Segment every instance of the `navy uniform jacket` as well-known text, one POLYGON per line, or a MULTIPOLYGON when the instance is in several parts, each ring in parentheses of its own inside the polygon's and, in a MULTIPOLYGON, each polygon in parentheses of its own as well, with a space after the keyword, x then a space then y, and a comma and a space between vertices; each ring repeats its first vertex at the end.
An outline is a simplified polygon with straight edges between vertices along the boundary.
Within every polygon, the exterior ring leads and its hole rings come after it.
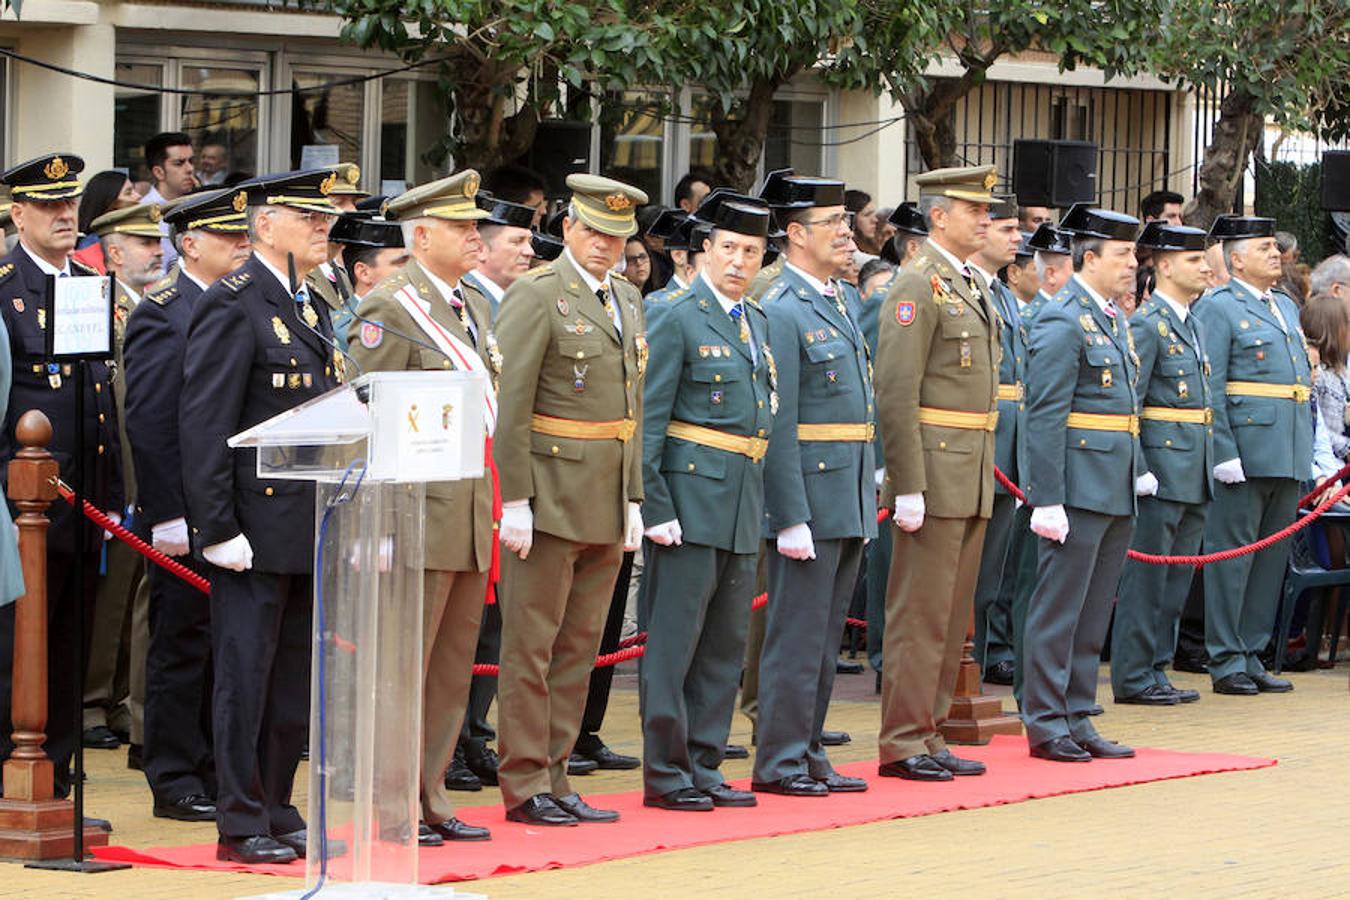
MULTIPOLYGON (((310 573, 313 566, 314 486, 304 481, 258 479, 254 449, 229 449, 227 438, 337 387, 332 350, 302 322, 299 306, 255 254, 234 272, 214 284, 197 299, 188 333, 179 421, 184 491, 194 543, 202 548, 245 534, 254 552, 253 570, 266 573, 310 573)), ((316 298, 310 301, 318 317, 318 329, 332 340, 327 305, 316 298)))
MULTIPOLYGON (((59 464, 62 479, 72 484, 76 436, 75 411, 77 380, 75 363, 63 363, 53 372, 49 370, 45 354, 47 277, 22 247, 17 245, 0 266, 0 311, 8 331, 13 362, 13 378, 0 446, 0 479, 7 485, 8 463, 21 448, 14 435, 18 420, 29 410, 40 409, 52 423, 53 437, 48 449, 59 464)), ((104 361, 88 361, 84 395, 85 442, 84 497, 99 508, 120 513, 124 503, 117 418, 110 366, 104 361)), ((71 554, 77 551, 76 517, 71 506, 58 499, 49 508, 48 550, 71 554)), ((101 530, 86 525, 83 549, 93 551, 101 546, 101 530)), ((72 275, 97 275, 74 261, 69 264, 72 275)))
MULTIPOLYGON (((1001 357, 999 369, 999 416, 995 437, 995 466, 1016 484, 1026 468, 1025 458, 1027 433, 1024 426, 1025 410, 1026 331, 1018 311, 1017 299, 1003 283, 996 278, 990 282, 991 299, 1001 318, 1001 357)), ((1008 493, 996 479, 995 487, 996 493, 1008 493)))
POLYGON ((1151 472, 1159 482, 1157 498, 1192 504, 1204 503, 1213 497, 1212 469, 1215 464, 1212 422, 1175 422, 1149 416, 1147 410, 1212 410, 1213 402, 1206 372, 1209 366, 1203 345, 1203 336, 1192 331, 1200 325, 1192 311, 1184 324, 1165 301, 1155 295, 1131 317, 1130 326, 1140 363, 1137 393, 1145 413, 1140 424, 1140 442, 1145 461, 1143 471, 1151 472))
POLYGON ((1034 507, 1065 505, 1116 517, 1135 514, 1135 480, 1144 471, 1136 437, 1128 431, 1110 431, 1066 426, 1070 412, 1134 417, 1140 412, 1135 387, 1139 366, 1131 345, 1129 323, 1122 310, 1116 314, 1116 328, 1075 277, 1037 312, 1029 337, 1026 428, 1028 435, 1028 469, 1023 480, 1030 505, 1034 507))
POLYGON ((196 282, 180 271, 153 284, 128 319, 123 353, 126 384, 125 421, 138 483, 135 518, 143 533, 148 534, 152 525, 187 516, 179 438, 179 405, 183 384, 183 367, 187 337, 194 307, 203 292, 196 282))
POLYGON ((1308 480, 1311 476, 1312 436, 1311 415, 1304 395, 1303 402, 1285 399, 1228 394, 1230 382, 1258 382, 1273 385, 1310 389, 1311 379, 1306 344, 1299 325, 1299 310, 1292 300, 1277 291, 1273 292, 1289 332, 1282 330, 1274 314, 1260 298, 1234 280, 1204 296, 1192 309, 1202 325, 1204 339, 1211 363, 1210 387, 1216 399, 1214 407, 1214 458, 1219 464, 1240 457, 1246 478, 1269 477, 1308 480))
POLYGON ((765 466, 766 533, 769 537, 794 524, 809 522, 814 540, 876 536, 875 463, 871 441, 802 441, 799 424, 854 424, 865 426, 874 421, 875 411, 868 351, 860 327, 830 299, 822 296, 790 267, 784 266, 777 281, 768 288, 762 301, 769 323, 769 342, 776 362, 780 404, 765 466))
POLYGON ((741 554, 758 552, 764 503, 763 463, 738 452, 714 448, 665 434, 671 421, 692 424, 743 437, 768 438, 772 427, 771 372, 767 321, 761 308, 749 300, 741 305, 756 349, 753 363, 750 345, 740 341, 739 328, 722 308, 705 280, 699 277, 689 289, 679 289, 658 318, 648 319, 650 359, 645 379, 643 433, 644 522, 652 526, 679 518, 684 541, 741 554))

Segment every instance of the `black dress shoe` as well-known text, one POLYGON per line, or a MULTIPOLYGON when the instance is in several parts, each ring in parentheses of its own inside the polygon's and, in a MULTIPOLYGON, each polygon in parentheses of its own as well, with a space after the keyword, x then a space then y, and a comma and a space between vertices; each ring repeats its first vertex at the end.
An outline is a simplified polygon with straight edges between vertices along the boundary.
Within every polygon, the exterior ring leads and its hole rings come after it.
POLYGON ((1092 756, 1070 737, 1057 737, 1031 747, 1030 755, 1035 758, 1059 762, 1091 762, 1092 756))
POLYGON ((121 746, 121 742, 113 731, 105 725, 101 725, 84 730, 82 737, 83 747, 90 749, 116 749, 121 746))
POLYGON ((954 778, 952 773, 940 765, 931 757, 926 754, 918 754, 899 761, 879 764, 878 775, 885 777, 896 777, 909 780, 924 781, 950 781, 954 778))
POLYGON ((749 758, 749 753, 746 747, 742 745, 730 744, 726 744, 724 751, 724 759, 738 760, 749 758))
POLYGON ((832 772, 824 778, 816 779, 818 783, 824 785, 830 793, 865 792, 868 788, 867 782, 863 778, 842 775, 836 772, 832 772))
POLYGON ((795 774, 772 781, 764 782, 752 781, 751 787, 753 791, 798 797, 821 797, 828 796, 829 790, 825 784, 805 774, 795 774))
POLYGON ((127 768, 131 770, 140 771, 144 771, 142 745, 134 743, 128 744, 127 763, 127 768))
POLYGON ((1004 686, 1009 686, 1014 683, 1015 667, 1011 660, 1003 660, 986 668, 983 679, 986 683, 1004 686))
POLYGON ((1213 681, 1213 691, 1218 694, 1251 696, 1260 692, 1256 683, 1246 674, 1241 672, 1228 675, 1213 681))
POLYGON ((432 832, 445 840, 452 841, 485 841, 490 839, 490 832, 488 828, 470 825, 454 817, 452 817, 442 822, 425 824, 432 832))
POLYGON ((821 733, 821 744, 824 746, 841 746, 851 743, 851 735, 843 731, 837 731, 823 730, 821 733))
POLYGON ((1266 693, 1285 693, 1293 690, 1293 685, 1291 681, 1276 677, 1264 671, 1260 673, 1249 675, 1249 679, 1255 684, 1259 692, 1266 693))
POLYGON ((714 803, 711 797, 693 788, 681 788, 656 797, 646 796, 643 801, 643 806, 673 811, 713 811, 714 803))
POLYGON ((1136 755, 1132 748, 1098 736, 1087 738, 1074 741, 1093 758, 1104 759, 1119 759, 1132 758, 1136 755))
POLYGON ((1114 703, 1121 704, 1155 706, 1165 706, 1176 705, 1181 702, 1176 692, 1155 683, 1136 693, 1125 697, 1118 696, 1114 698, 1114 703))
MULTIPOLYGON (((298 858, 304 859, 307 855, 307 830, 302 828, 295 831, 273 836, 274 840, 292 849, 298 858)), ((331 859, 339 857, 346 853, 346 843, 337 839, 329 838, 326 842, 327 858, 331 859)))
POLYGON ((1087 710, 1087 715, 1092 716, 1101 716, 1104 712, 1104 708, 1099 704, 1095 704, 1087 710))
POLYGON ((469 768, 464 754, 457 748, 445 776, 445 787, 450 790, 477 792, 483 790, 483 780, 469 768))
POLYGON ((432 847, 441 846, 445 843, 441 835, 432 830, 430 826, 423 822, 419 822, 417 837, 417 842, 420 847, 432 847))
POLYGON ((1167 683, 1162 686, 1172 692, 1181 704, 1196 702, 1200 699, 1200 692, 1192 689, 1179 688, 1172 683, 1167 683))
POLYGON ((216 807, 214 802, 208 797, 198 794, 190 794, 170 803, 164 804, 156 803, 153 807, 153 813, 154 817, 193 822, 214 821, 216 814, 216 807))
POLYGON ((847 675, 853 675, 862 674, 864 667, 862 663, 854 661, 848 661, 840 659, 836 661, 836 674, 847 675))
POLYGON ((1208 670, 1207 665, 1208 659, 1206 654, 1202 652, 1198 654, 1184 653, 1177 653, 1173 658, 1172 668, 1177 671, 1198 674, 1206 674, 1208 670))
POLYGON ((957 776, 972 776, 985 774, 986 770, 985 764, 979 761, 957 757, 948 750, 944 750, 935 754, 930 754, 930 758, 944 769, 957 776))
POLYGON ((740 790, 732 788, 724 782, 701 792, 710 798, 716 807, 752 807, 757 806, 757 800, 752 792, 740 790))
POLYGON ((293 863, 298 857, 294 849, 269 836, 260 835, 241 837, 229 837, 221 836, 218 841, 216 853, 217 860, 236 862, 249 865, 293 863))
POLYGON ((588 759, 596 763, 600 770, 629 770, 638 768, 641 764, 641 760, 635 757, 616 753, 607 746, 601 745, 598 749, 590 752, 577 752, 573 755, 588 759))
POLYGON ((113 830, 111 822, 105 819, 87 816, 83 818, 83 824, 85 828, 96 828, 110 834, 113 830))
POLYGON ((570 776, 577 776, 588 775, 596 771, 600 768, 596 762, 574 753, 570 755, 567 765, 567 774, 570 776))
POLYGON ((498 786, 498 776, 499 759, 496 752, 491 748, 473 741, 463 754, 464 763, 472 774, 477 777, 482 785, 498 786))
POLYGON ((539 794, 506 811, 506 820, 536 825, 557 826, 573 826, 578 824, 577 818, 556 804, 553 797, 547 794, 539 794))
POLYGON ((554 800, 558 807, 573 816, 582 823, 611 823, 619 820, 620 815, 617 811, 594 808, 585 802, 578 793, 574 792, 567 795, 555 796, 554 800))

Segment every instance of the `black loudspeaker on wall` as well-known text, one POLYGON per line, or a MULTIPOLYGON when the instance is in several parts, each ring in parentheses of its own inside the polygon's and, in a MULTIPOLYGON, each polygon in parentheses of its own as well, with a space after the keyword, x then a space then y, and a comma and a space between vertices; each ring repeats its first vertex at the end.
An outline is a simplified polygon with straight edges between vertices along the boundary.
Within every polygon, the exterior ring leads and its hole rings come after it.
POLYGON ((1097 169, 1098 146, 1092 142, 1060 140, 1024 140, 1014 140, 1012 189, 1020 205, 1065 208, 1079 202, 1094 202, 1097 198, 1097 169))
POLYGON ((565 196, 570 193, 564 182, 568 174, 589 171, 591 139, 591 123, 553 119, 540 122, 532 145, 525 163, 545 178, 550 198, 565 196))
POLYGON ((1322 184, 1322 208, 1328 211, 1350 211, 1350 151, 1344 150, 1324 151, 1322 158, 1321 174, 1322 184))

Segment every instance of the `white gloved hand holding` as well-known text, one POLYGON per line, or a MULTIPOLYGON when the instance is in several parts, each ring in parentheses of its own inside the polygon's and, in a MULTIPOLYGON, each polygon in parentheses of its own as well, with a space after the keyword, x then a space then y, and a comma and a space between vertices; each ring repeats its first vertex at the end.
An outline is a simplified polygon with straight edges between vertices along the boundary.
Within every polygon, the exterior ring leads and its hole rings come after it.
POLYGON ((533 516, 528 500, 519 500, 504 504, 499 532, 500 540, 508 550, 518 555, 520 559, 525 560, 532 546, 533 528, 533 516))
POLYGON ((895 498, 893 517, 895 522, 902 531, 913 532, 922 527, 925 515, 925 505, 923 493, 899 495, 895 498))
POLYGON ((812 536, 809 526, 804 522, 779 531, 777 538, 777 549, 780 554, 788 558, 802 561, 816 558, 812 536))
POLYGON ((674 519, 645 529, 645 536, 654 543, 663 546, 678 546, 682 544, 682 529, 678 519, 674 519))
POLYGON ((204 558, 209 562, 218 567, 238 572, 242 572, 251 568, 253 560, 253 553, 250 542, 242 533, 226 541, 206 547, 203 551, 204 558))
POLYGON ((168 556, 173 557, 186 555, 189 550, 189 537, 185 518, 180 517, 175 519, 159 523, 152 526, 152 545, 154 549, 168 556))
POLYGON ((635 502, 629 502, 627 508, 627 523, 623 550, 627 552, 634 552, 640 546, 644 530, 640 504, 635 502))
POLYGON ((1064 544, 1069 533, 1069 525, 1065 509, 1061 504, 1047 507, 1038 507, 1033 510, 1030 522, 1030 528, 1037 535, 1064 544))
POLYGON ((1136 479, 1135 492, 1138 497, 1152 496, 1156 495, 1159 489, 1159 483, 1156 477, 1150 472, 1147 472, 1136 479))
MULTIPOLYGON (((120 526, 123 520, 121 513, 109 511, 105 515, 116 524, 120 526)), ((105 542, 111 540, 113 536, 112 532, 105 530, 103 533, 103 539, 105 542)))
POLYGON ((1213 478, 1225 484, 1236 484, 1245 482, 1246 478, 1240 458, 1234 458, 1218 464, 1213 469, 1213 478))
POLYGON ((874 473, 874 479, 875 485, 878 489, 883 485, 885 478, 885 468, 877 468, 874 473))

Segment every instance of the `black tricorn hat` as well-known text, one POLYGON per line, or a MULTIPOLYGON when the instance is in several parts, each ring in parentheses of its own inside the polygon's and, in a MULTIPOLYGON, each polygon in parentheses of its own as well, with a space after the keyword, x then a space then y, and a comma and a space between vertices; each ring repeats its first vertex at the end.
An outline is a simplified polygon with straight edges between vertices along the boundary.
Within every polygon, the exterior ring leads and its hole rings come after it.
POLYGON ((741 234, 758 237, 767 237, 770 215, 767 203, 761 199, 723 189, 718 189, 709 194, 695 211, 695 218, 708 225, 708 232, 715 228, 728 230, 741 234))
POLYGON ((906 201, 895 207, 887 221, 900 231, 915 235, 926 236, 928 232, 923 214, 919 211, 917 203, 913 201, 906 201))
POLYGON ((1072 251, 1070 234, 1048 223, 1042 223, 1026 242, 1029 249, 1036 252, 1060 255, 1071 255, 1072 251))
POLYGON ((1079 203, 1070 208, 1059 224, 1060 230, 1069 232, 1073 238, 1116 240, 1133 242, 1137 238, 1140 224, 1137 218, 1119 212, 1092 207, 1085 203, 1079 203))
POLYGON ((775 205, 785 194, 786 189, 783 184, 784 179, 795 175, 795 170, 789 167, 772 171, 766 174, 765 180, 758 193, 758 197, 763 200, 771 206, 775 205))
POLYGON ((843 206, 845 186, 843 181, 818 177, 790 175, 783 177, 775 189, 775 197, 771 199, 767 197, 762 198, 772 207, 777 210, 793 210, 820 207, 843 206))
POLYGON ((1207 235, 1205 231, 1193 227, 1171 225, 1161 220, 1147 222, 1137 242, 1137 247, 1161 252, 1182 251, 1204 251, 1207 245, 1207 235))
POLYGON ((1015 254, 1016 258, 1023 259, 1034 256, 1036 249, 1029 244, 1033 236, 1031 232, 1021 232, 1021 239, 1015 254))
POLYGON ((1213 223, 1208 234, 1211 239, 1219 241, 1239 240, 1263 237, 1271 237, 1275 235, 1275 219, 1266 217, 1246 217, 1234 215, 1220 215, 1213 223))
POLYGON ((562 253, 565 246, 563 242, 554 236, 534 230, 531 236, 531 245, 537 259, 546 262, 556 260, 562 253))
POLYGON ((342 214, 334 224, 329 234, 328 242, 356 246, 382 248, 404 248, 402 229, 399 224, 365 212, 342 214))
POLYGON ((533 225, 535 210, 528 206, 496 198, 489 192, 480 190, 474 198, 478 208, 489 213, 488 218, 480 221, 480 225, 497 225, 530 229, 533 225))
MULTIPOLYGON (((684 247, 671 245, 673 240, 678 241, 680 237, 680 226, 690 217, 688 213, 681 209, 675 208, 668 208, 660 211, 647 230, 649 236, 662 239, 665 243, 665 249, 688 249, 684 247)), ((682 237, 687 241, 687 233, 682 237)))

